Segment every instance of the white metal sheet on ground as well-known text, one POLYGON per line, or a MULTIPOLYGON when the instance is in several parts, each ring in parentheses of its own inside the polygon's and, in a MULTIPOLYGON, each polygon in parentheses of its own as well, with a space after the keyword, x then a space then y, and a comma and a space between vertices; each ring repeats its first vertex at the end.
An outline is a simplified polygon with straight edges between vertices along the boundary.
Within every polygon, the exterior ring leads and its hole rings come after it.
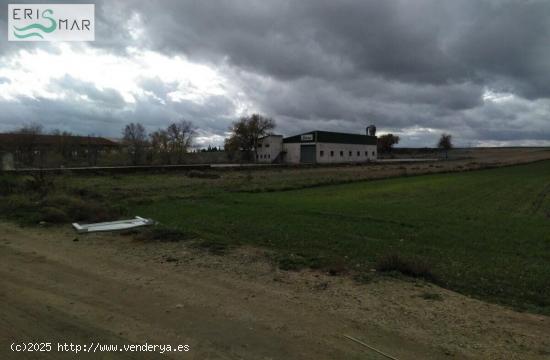
POLYGON ((93 232, 108 231, 112 231, 123 230, 145 226, 153 225, 155 222, 151 219, 142 218, 137 216, 133 219, 108 222, 86 224, 82 224, 74 223, 72 224, 76 231, 80 233, 93 232))

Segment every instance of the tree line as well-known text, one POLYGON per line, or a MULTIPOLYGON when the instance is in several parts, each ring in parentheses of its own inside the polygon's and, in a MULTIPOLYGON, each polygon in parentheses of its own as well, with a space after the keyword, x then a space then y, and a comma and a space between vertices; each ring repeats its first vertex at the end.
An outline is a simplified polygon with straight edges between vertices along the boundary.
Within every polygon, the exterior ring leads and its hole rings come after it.
MULTIPOLYGON (((136 122, 129 123, 123 127, 121 140, 113 140, 120 145, 113 149, 106 151, 99 146, 92 146, 92 140, 88 147, 86 139, 94 140, 94 136, 78 136, 70 132, 56 129, 46 132, 41 124, 34 123, 26 124, 9 133, 19 135, 25 135, 24 139, 19 139, 15 147, 3 149, 14 153, 17 163, 27 166, 43 167, 48 166, 74 166, 163 164, 181 164, 186 162, 186 155, 192 151, 197 132, 192 122, 181 120, 170 124, 149 133, 143 124, 136 122), (45 142, 42 135, 49 135, 45 142)), ((256 114, 241 118, 233 123, 230 128, 230 135, 226 140, 223 148, 210 145, 206 148, 195 151, 202 153, 209 153, 225 151, 227 160, 252 160, 251 154, 255 148, 259 137, 264 136, 275 127, 275 123, 272 119, 256 114)))
MULTIPOLYGON (((141 123, 131 123, 125 126, 123 133, 123 140, 132 164, 137 165, 144 162, 144 158, 148 162, 159 162, 165 164, 179 164, 183 162, 185 155, 192 148, 196 132, 192 123, 188 121, 180 121, 169 125, 164 129, 160 129, 148 134, 141 123)), ((229 137, 225 139, 224 150, 232 160, 237 158, 250 161, 254 159, 254 154, 259 138, 270 134, 276 125, 274 119, 257 114, 242 117, 231 125, 229 137)), ((222 150, 215 147, 210 146, 201 152, 214 152, 222 150)))
POLYGON ((150 163, 156 162, 166 164, 182 164, 184 155, 191 149, 196 132, 192 123, 188 121, 184 120, 169 124, 166 128, 157 130, 147 135, 144 125, 137 123, 131 123, 125 126, 123 133, 123 139, 129 159, 132 165, 138 165, 145 162, 150 163))
MULTIPOLYGON (((196 136, 196 129, 190 121, 182 120, 171 123, 167 126, 148 133, 142 124, 135 122, 125 125, 122 132, 122 151, 118 151, 118 157, 112 159, 113 165, 124 162, 131 165, 152 164, 180 164, 185 163, 186 154, 192 150, 196 136)), ((236 160, 253 161, 258 142, 261 137, 271 134, 277 125, 273 119, 259 114, 252 114, 241 118, 231 124, 229 136, 225 140, 223 149, 227 155, 227 160, 236 160)), ((32 140, 32 135, 56 135, 53 152, 65 162, 74 161, 75 148, 82 151, 83 143, 76 144, 72 133, 55 129, 46 133, 41 125, 33 123, 23 126, 12 133, 29 135, 32 140)), ((380 154, 391 154, 392 150, 400 141, 400 137, 390 133, 378 137, 377 147, 380 154)), ((21 161, 32 165, 36 158, 44 155, 31 143, 19 145, 21 161)), ((451 134, 442 134, 436 146, 445 152, 445 158, 449 157, 447 152, 453 147, 451 134)), ((99 151, 97 147, 91 147, 85 151, 87 165, 96 165, 99 151)), ((219 152, 221 148, 210 146, 200 152, 219 152)))
POLYGON ((46 132, 41 124, 33 123, 24 125, 8 134, 21 135, 25 136, 14 141, 9 141, 9 144, 0 144, 0 150, 7 151, 13 153, 16 162, 28 166, 35 166, 42 167, 50 164, 61 165, 78 162, 78 163, 92 166, 96 165, 100 150, 96 144, 91 140, 94 136, 78 136, 70 132, 54 129, 46 132), (49 135, 48 142, 40 141, 42 135, 49 135))
MULTIPOLYGON (((377 149, 380 154, 391 154, 394 146, 400 142, 400 137, 391 133, 379 136, 377 140, 377 149)), ((448 159, 448 153, 454 146, 452 140, 452 135, 446 133, 442 133, 436 145, 437 148, 445 152, 445 159, 448 159)))

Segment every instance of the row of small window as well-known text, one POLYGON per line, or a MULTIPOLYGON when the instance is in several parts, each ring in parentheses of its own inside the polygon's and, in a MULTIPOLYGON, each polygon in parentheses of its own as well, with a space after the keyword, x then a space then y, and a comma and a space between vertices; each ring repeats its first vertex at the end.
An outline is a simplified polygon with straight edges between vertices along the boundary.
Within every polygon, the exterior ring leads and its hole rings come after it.
POLYGON ((260 159, 270 159, 270 154, 259 154, 258 157, 260 159))
MULTIPOLYGON (((324 152, 322 149, 320 152, 320 157, 324 157, 324 152)), ((356 154, 358 157, 361 156, 361 152, 357 150, 356 154)), ((334 151, 330 151, 330 156, 333 157, 334 155, 334 151)), ((344 155, 344 151, 340 151, 340 156, 343 157, 344 155)), ((353 156, 353 151, 349 151, 349 155, 350 157, 353 156)), ((368 157, 368 151, 366 151, 365 150, 364 155, 368 157)), ((375 152, 373 150, 372 155, 373 156, 375 156, 375 152)))
MULTIPOLYGON (((264 147, 269 148, 270 146, 269 142, 268 144, 267 142, 264 146, 264 147)), ((261 142, 260 144, 257 145, 258 148, 261 148, 262 146, 261 142)))

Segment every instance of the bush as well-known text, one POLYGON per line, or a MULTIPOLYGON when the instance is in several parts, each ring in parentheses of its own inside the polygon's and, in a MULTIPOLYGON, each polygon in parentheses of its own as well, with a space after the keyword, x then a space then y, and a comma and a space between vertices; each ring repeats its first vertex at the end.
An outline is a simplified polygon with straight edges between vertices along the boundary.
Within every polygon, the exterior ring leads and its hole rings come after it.
POLYGON ((0 195, 3 199, 0 203, 0 213, 9 218, 19 219, 29 223, 34 223, 42 221, 57 223, 80 221, 93 222, 112 220, 118 219, 122 215, 126 213, 126 209, 121 206, 112 206, 105 203, 100 194, 92 190, 82 188, 70 189, 68 194, 61 191, 61 189, 55 190, 52 178, 41 172, 36 172, 30 176, 0 175, 0 195))
POLYGON ((36 171, 38 172, 34 172, 29 176, 24 178, 24 182, 26 190, 44 195, 53 190, 54 186, 52 178, 45 173, 41 171, 36 171))
POLYGON ((54 207, 45 207, 42 211, 42 217, 41 215, 42 220, 51 223, 65 223, 69 221, 69 219, 67 215, 64 211, 54 207))
POLYGON ((47 196, 42 202, 43 207, 49 207, 58 209, 66 213, 68 221, 83 221, 92 222, 112 220, 119 218, 124 213, 124 209, 105 205, 99 202, 90 199, 84 200, 78 197, 61 194, 62 195, 57 195, 47 196))
POLYGON ((0 175, 0 195, 8 195, 20 192, 23 190, 23 182, 21 177, 19 177, 8 175, 0 175))
POLYGON ((13 194, 3 198, 0 202, 0 213, 4 216, 11 218, 17 218, 23 220, 26 222, 34 222, 35 218, 36 206, 38 204, 26 195, 22 194, 13 194))
POLYGON ((6 204, 6 208, 14 210, 25 210, 36 206, 36 203, 33 202, 31 198, 22 194, 16 194, 10 196, 6 198, 2 202, 6 204))
POLYGON ((88 220, 95 217, 93 213, 92 207, 90 202, 85 202, 77 197, 66 195, 53 195, 47 197, 43 199, 42 204, 43 208, 52 208, 63 209, 70 216, 71 220, 77 221, 88 220))
POLYGON ((422 259, 414 257, 407 258, 399 254, 389 254, 379 258, 375 267, 378 272, 389 272, 396 271, 404 275, 433 281, 436 279, 428 263, 422 259))

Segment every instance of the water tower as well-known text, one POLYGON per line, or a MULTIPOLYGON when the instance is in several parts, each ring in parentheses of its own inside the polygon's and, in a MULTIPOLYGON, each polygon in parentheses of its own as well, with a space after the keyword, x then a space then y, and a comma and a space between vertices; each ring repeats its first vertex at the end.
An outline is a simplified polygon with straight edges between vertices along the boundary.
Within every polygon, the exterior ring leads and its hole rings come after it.
POLYGON ((367 136, 376 136, 376 127, 373 123, 366 128, 366 132, 367 136))

